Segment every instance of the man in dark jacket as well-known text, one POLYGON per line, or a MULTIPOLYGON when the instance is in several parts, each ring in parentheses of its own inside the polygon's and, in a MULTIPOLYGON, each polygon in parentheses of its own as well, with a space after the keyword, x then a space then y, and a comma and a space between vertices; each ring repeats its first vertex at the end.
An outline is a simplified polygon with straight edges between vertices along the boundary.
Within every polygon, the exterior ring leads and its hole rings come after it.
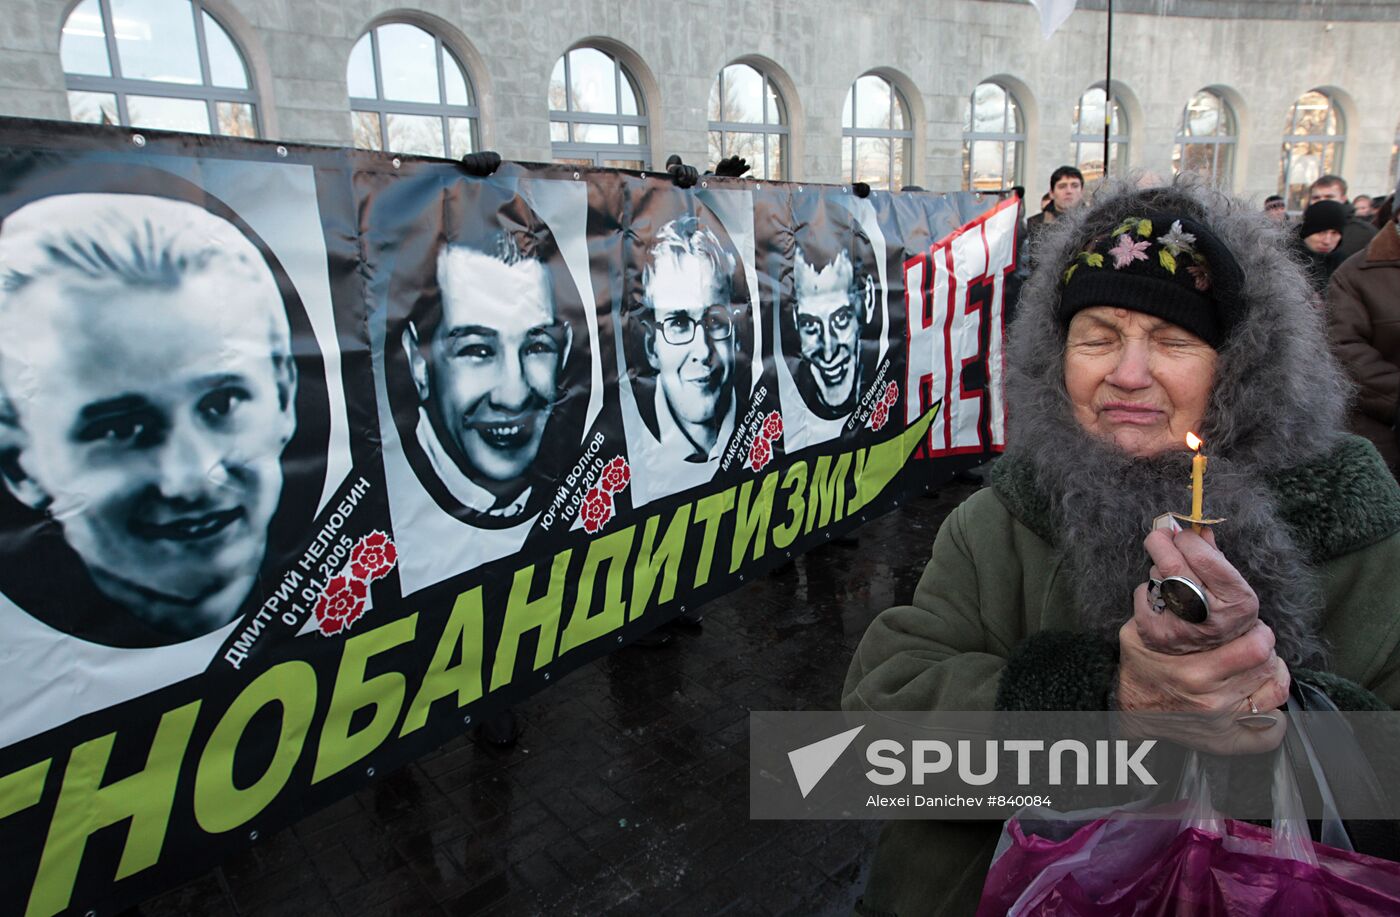
POLYGON ((1393 216, 1365 249, 1347 260, 1333 275, 1328 292, 1328 333, 1335 353, 1359 390, 1348 420, 1350 429, 1372 440, 1394 474, 1400 467, 1400 453, 1393 428, 1400 396, 1400 231, 1393 216))
POLYGON ((1347 198, 1347 183, 1340 176, 1328 174, 1315 180, 1309 190, 1309 204, 1325 200, 1337 201, 1347 209, 1348 221, 1342 235, 1342 240, 1337 249, 1338 264, 1365 248, 1376 233, 1376 228, 1368 220, 1355 216, 1354 211, 1347 198))
POLYGON ((1339 253, 1340 245, 1348 220, 1344 205, 1330 200, 1321 200, 1310 204, 1304 211, 1297 230, 1295 249, 1307 267, 1308 277, 1319 299, 1325 292, 1333 272, 1346 258, 1339 253))
POLYGON ((1082 172, 1073 166, 1063 165, 1052 173, 1049 191, 1046 196, 1050 198, 1048 205, 1042 200, 1042 212, 1027 220, 1026 245, 1029 266, 1033 267, 1036 262, 1034 244, 1046 224, 1054 222, 1058 217, 1069 214, 1079 207, 1083 201, 1084 182, 1082 172))

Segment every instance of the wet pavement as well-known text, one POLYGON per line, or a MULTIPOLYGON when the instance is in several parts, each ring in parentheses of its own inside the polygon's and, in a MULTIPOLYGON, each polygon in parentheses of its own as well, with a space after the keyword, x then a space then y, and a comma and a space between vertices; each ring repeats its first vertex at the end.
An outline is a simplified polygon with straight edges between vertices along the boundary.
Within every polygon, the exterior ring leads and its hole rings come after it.
POLYGON ((838 709, 841 683, 858 640, 877 611, 909 600, 942 518, 976 488, 952 483, 930 498, 917 498, 859 530, 857 546, 826 546, 705 606, 702 626, 672 626, 665 647, 627 647, 563 678, 559 684, 517 706, 524 730, 516 747, 502 751, 467 734, 351 796, 253 845, 212 871, 133 910, 145 917, 313 915, 700 914, 846 914, 860 892, 879 823, 859 821, 750 821, 748 814, 748 711, 838 709))

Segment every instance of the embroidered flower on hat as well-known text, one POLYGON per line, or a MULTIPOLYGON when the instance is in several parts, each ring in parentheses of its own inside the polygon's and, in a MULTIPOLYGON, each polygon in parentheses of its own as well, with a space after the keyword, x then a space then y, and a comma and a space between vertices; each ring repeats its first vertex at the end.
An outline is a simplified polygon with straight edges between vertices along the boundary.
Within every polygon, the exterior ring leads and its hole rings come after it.
POLYGON ((1135 233, 1144 238, 1151 236, 1153 229, 1153 224, 1150 219, 1134 216, 1130 216, 1121 222, 1109 235, 1116 236, 1128 233, 1135 233))
POLYGON ((1149 238, 1135 243, 1127 233, 1120 235, 1117 245, 1107 253, 1114 258, 1114 269, 1121 269, 1137 261, 1145 261, 1149 259, 1145 253, 1152 243, 1149 238))
POLYGON ((1168 233, 1157 238, 1157 242, 1174 256, 1194 253, 1194 247, 1196 240, 1195 235, 1184 231, 1180 220, 1176 220, 1172 224, 1168 233))

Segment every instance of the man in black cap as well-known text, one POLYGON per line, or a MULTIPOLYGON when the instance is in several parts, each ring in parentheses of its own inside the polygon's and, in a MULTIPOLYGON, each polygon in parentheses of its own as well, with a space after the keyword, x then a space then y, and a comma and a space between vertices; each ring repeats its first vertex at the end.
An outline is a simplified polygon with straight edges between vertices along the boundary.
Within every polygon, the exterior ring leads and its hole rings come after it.
POLYGON ((1305 209, 1298 230, 1298 243, 1297 250, 1307 265, 1309 278, 1316 292, 1320 295, 1325 291, 1333 271, 1346 257, 1340 253, 1340 245, 1348 220, 1345 206, 1334 200, 1322 200, 1311 204, 1305 209))
POLYGON ((1338 263, 1365 248, 1376 234, 1376 228, 1368 220, 1355 216, 1347 197, 1348 190, 1346 181, 1339 176, 1329 174, 1322 176, 1315 180, 1309 190, 1309 204, 1325 201, 1335 201, 1343 205, 1347 218, 1338 250, 1338 263))

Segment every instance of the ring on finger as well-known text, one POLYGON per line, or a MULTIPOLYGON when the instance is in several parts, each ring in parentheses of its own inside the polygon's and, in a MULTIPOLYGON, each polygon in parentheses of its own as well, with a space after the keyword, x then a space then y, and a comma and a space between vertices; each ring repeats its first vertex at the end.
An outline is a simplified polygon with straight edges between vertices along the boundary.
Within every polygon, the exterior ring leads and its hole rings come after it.
POLYGON ((1272 728, 1278 722, 1277 718, 1273 713, 1261 712, 1253 698, 1252 693, 1246 696, 1245 701, 1249 707, 1251 713, 1237 717, 1236 722, 1240 725, 1250 729, 1261 730, 1272 728))
POLYGON ((1169 576, 1162 579, 1150 578, 1148 589, 1149 600, 1153 610, 1159 613, 1169 610, 1186 622, 1194 624, 1204 623, 1209 615, 1209 602, 1203 589, 1192 580, 1181 576, 1169 576))

